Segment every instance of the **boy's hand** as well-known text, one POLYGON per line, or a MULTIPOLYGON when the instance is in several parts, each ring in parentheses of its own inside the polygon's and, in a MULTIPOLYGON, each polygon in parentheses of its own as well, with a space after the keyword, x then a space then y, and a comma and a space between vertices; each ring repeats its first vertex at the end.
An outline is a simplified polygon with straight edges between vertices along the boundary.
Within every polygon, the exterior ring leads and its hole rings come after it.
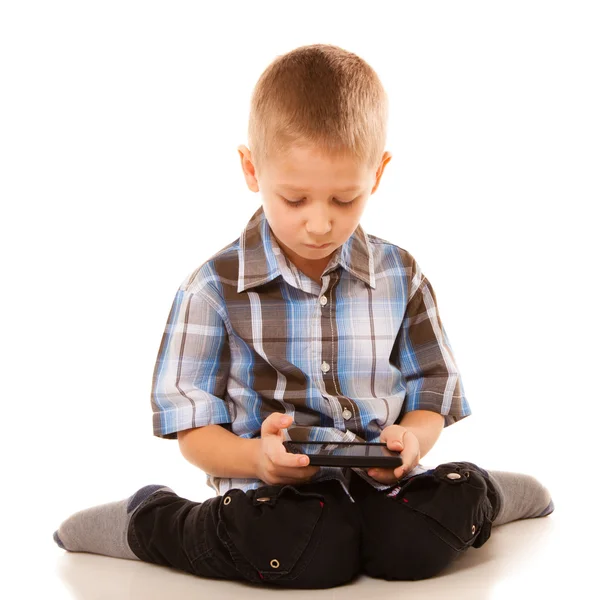
POLYGON ((387 444, 387 448, 391 451, 400 452, 403 462, 403 464, 395 469, 373 468, 368 470, 368 475, 379 482, 388 485, 392 485, 399 481, 402 477, 414 469, 418 464, 420 460, 420 447, 418 439, 411 431, 400 425, 390 425, 383 430, 380 436, 380 442, 387 444))
POLYGON ((313 466, 303 466, 302 460, 305 459, 307 465, 309 458, 305 455, 288 453, 283 445, 283 435, 281 430, 289 426, 292 422, 292 417, 279 413, 271 413, 263 422, 261 428, 261 441, 256 469, 258 478, 270 485, 275 484, 298 484, 307 482, 319 471, 319 467, 313 466))

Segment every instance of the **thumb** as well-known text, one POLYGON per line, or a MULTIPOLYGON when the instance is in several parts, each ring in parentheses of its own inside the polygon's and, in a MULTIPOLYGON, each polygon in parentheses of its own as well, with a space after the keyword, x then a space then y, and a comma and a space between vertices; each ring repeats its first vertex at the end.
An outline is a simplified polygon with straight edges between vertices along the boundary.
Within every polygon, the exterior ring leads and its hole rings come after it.
POLYGON ((387 439, 388 436, 380 435, 380 443, 386 443, 387 447, 397 451, 400 451, 404 449, 403 439, 399 439, 395 436, 391 436, 391 438, 387 439))
POLYGON ((292 418, 288 415, 283 415, 280 413, 271 413, 263 422, 261 429, 262 431, 262 435, 274 435, 278 434, 280 430, 285 428, 291 424, 292 418))

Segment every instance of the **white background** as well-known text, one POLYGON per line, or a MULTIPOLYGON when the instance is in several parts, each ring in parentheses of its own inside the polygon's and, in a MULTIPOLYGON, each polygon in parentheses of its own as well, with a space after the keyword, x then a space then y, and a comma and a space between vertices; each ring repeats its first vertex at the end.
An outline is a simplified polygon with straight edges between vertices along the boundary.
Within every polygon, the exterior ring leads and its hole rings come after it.
MULTIPOLYGON (((468 460, 487 468, 531 473, 547 484, 562 511, 581 512, 589 500, 575 504, 576 495, 586 494, 595 465, 598 412, 598 219, 600 147, 599 14, 597 2, 562 1, 444 2, 135 2, 125 0, 97 2, 5 2, 0 5, 0 196, 2 203, 2 424, 4 551, 46 549, 45 562, 56 556, 51 534, 69 514, 87 506, 124 498, 148 482, 170 485, 179 494, 198 501, 212 496, 203 473, 182 458, 176 442, 153 437, 150 390, 155 360, 174 293, 185 276, 238 236, 261 200, 245 186, 236 146, 245 143, 250 96, 259 75, 275 57, 307 43, 333 43, 360 55, 378 72, 390 99, 388 148, 393 157, 361 221, 365 230, 411 251, 434 287, 442 319, 453 347, 473 415, 448 429, 423 463, 468 460)), ((15 560, 12 569, 31 569, 31 563, 15 560)))

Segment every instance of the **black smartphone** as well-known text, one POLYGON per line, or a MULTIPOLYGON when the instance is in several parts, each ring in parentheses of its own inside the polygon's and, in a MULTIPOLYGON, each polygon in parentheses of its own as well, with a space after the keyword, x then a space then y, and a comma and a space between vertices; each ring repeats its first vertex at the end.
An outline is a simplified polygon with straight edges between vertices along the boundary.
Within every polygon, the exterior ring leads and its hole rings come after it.
POLYGON ((283 444, 288 452, 296 454, 303 454, 309 457, 309 464, 316 466, 354 467, 361 468, 377 467, 386 468, 396 468, 403 464, 402 459, 399 452, 390 451, 385 443, 343 442, 300 442, 284 441, 283 444))

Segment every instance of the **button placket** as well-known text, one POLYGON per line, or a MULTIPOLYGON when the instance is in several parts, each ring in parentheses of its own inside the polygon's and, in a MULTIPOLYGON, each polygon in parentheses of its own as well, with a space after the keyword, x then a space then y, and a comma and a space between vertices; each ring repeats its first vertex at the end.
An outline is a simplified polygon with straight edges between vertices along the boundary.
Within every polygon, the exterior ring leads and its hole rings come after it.
MULTIPOLYGON (((325 361, 323 361, 321 365, 321 370, 323 373, 327 373, 330 369, 330 365, 325 361)), ((321 306, 325 306, 327 303, 327 299, 325 295, 322 295, 319 300, 321 306)))
MULTIPOLYGON (((331 369, 331 365, 327 361, 323 360, 321 364, 321 370, 323 374, 328 373, 331 369)), ((322 308, 326 307, 328 304, 328 298, 324 292, 319 298, 319 302, 322 308)), ((343 419, 347 421, 349 419, 353 417, 353 413, 346 408, 342 413, 343 419)), ((323 280, 324 285, 322 289, 327 291, 329 282, 329 276, 327 276, 327 281, 323 280)))
MULTIPOLYGON (((346 421, 353 417, 353 412, 346 408, 342 411, 342 418, 346 421)), ((321 365, 321 369, 323 373, 329 372, 331 368, 330 364, 325 361, 323 361, 321 365)), ((328 303, 328 297, 324 294, 319 297, 319 302, 322 307, 325 307, 328 303)))

